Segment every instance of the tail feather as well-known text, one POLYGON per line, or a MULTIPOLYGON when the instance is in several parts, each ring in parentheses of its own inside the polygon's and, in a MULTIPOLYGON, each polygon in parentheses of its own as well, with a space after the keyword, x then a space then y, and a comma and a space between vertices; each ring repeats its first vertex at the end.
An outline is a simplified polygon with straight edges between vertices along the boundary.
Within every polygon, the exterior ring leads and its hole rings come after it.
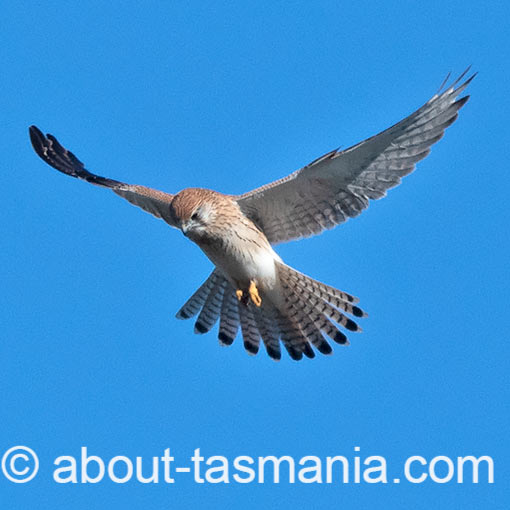
POLYGON ((318 322, 317 324, 321 331, 322 331, 338 344, 345 345, 349 345, 349 342, 345 334, 338 329, 327 317, 323 316, 317 318, 318 322))
POLYGON ((238 308, 244 344, 245 349, 251 354, 254 355, 258 353, 260 342, 260 334, 251 311, 248 307, 240 303, 239 302, 238 308))
POLYGON ((362 331, 359 327, 347 314, 357 317, 367 316, 359 307, 354 305, 359 300, 351 295, 312 279, 282 263, 275 261, 281 292, 280 298, 276 303, 261 289, 262 306, 258 307, 252 302, 247 303, 238 301, 234 288, 219 270, 215 270, 178 312, 177 318, 189 318, 199 313, 195 326, 195 332, 202 333, 209 331, 220 317, 218 337, 222 345, 232 345, 240 327, 245 349, 251 354, 258 354, 261 339, 269 356, 278 361, 281 357, 281 341, 292 359, 299 360, 305 356, 311 358, 315 357, 315 350, 323 354, 332 354, 332 348, 325 336, 342 345, 348 345, 348 339, 336 324, 350 331, 362 331))
MULTIPOLYGON (((337 308, 356 317, 365 317, 368 315, 360 308, 350 303, 355 301, 349 301, 332 294, 322 287, 322 284, 313 280, 308 284, 305 279, 297 277, 290 271, 289 276, 290 280, 294 282, 305 292, 314 296, 319 299, 323 300, 337 308)), ((353 296, 343 293, 341 293, 352 299, 358 299, 353 296)))
POLYGON ((204 304, 219 275, 216 269, 199 288, 186 302, 176 314, 176 318, 181 319, 188 319, 196 315, 204 304))
POLYGON ((275 323, 274 308, 263 303, 261 308, 252 308, 255 321, 261 337, 264 343, 267 353, 272 359, 277 360, 281 359, 280 341, 279 340, 280 332, 275 323))
POLYGON ((280 331, 281 339, 287 351, 292 359, 297 360, 302 359, 303 353, 307 340, 302 334, 299 328, 294 324, 292 320, 280 313, 277 320, 280 331))
MULTIPOLYGON (((283 279, 281 284, 285 294, 287 302, 290 302, 295 313, 301 318, 301 322, 305 324, 310 323, 318 330, 323 332, 337 343, 347 345, 348 343, 347 337, 327 318, 327 315, 341 314, 324 301, 319 301, 312 295, 302 289, 298 292, 294 290, 294 287, 283 279)), ((322 337, 323 343, 318 339, 319 344, 316 346, 320 352, 327 354, 331 352, 331 347, 322 337)), ((352 328, 353 327, 350 323, 346 323, 352 328)), ((339 317, 340 321, 343 318, 339 317)))
POLYGON ((298 361, 303 357, 304 346, 307 342, 297 327, 286 317, 282 315, 278 319, 278 325, 280 329, 280 334, 283 344, 289 355, 293 360, 298 361))
POLYGON ((288 278, 294 281, 302 288, 318 294, 317 296, 327 300, 327 298, 321 296, 325 295, 331 298, 337 298, 342 301, 352 303, 359 303, 359 298, 313 279, 282 263, 277 263, 280 272, 281 272, 288 278))
POLYGON ((211 330, 211 329, 217 321, 220 315, 224 292, 227 281, 221 278, 216 278, 216 280, 208 295, 201 311, 195 324, 195 333, 203 334, 211 330))
POLYGON ((227 282, 225 288, 221 310, 218 338, 222 345, 231 345, 236 337, 239 327, 240 322, 238 308, 238 303, 233 289, 227 282))
POLYGON ((306 342, 303 352, 308 358, 312 359, 315 357, 315 353, 314 351, 308 342, 306 342))
POLYGON ((309 306, 313 308, 319 315, 326 315, 345 328, 351 331, 361 331, 361 328, 351 319, 350 319, 326 301, 318 298, 311 294, 304 292, 309 306))
POLYGON ((320 323, 317 318, 319 316, 312 310, 306 310, 306 302, 299 299, 299 296, 292 292, 292 288, 290 288, 283 282, 281 282, 282 287, 286 295, 286 311, 289 316, 298 318, 300 320, 299 325, 302 335, 314 345, 318 351, 324 354, 330 354, 332 351, 331 347, 321 334, 319 325, 320 323))

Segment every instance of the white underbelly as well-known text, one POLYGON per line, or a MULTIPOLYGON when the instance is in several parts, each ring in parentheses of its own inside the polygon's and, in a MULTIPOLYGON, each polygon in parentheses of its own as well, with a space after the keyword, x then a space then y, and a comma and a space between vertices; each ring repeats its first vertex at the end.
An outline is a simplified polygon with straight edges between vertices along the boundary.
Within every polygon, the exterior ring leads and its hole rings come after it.
POLYGON ((269 249, 259 248, 255 249, 234 249, 217 252, 213 249, 208 249, 208 247, 202 247, 203 250, 210 259, 225 275, 236 288, 248 286, 250 281, 254 280, 261 289, 270 290, 275 287, 276 279, 276 273, 275 260, 281 261, 280 257, 274 251, 270 246, 269 249))

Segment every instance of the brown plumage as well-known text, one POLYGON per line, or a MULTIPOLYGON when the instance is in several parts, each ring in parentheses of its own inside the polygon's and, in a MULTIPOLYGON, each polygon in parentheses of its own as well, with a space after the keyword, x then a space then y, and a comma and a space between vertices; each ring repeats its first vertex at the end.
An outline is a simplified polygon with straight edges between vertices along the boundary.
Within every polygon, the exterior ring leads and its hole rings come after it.
POLYGON ((231 345, 241 329, 245 350, 256 355, 262 341, 269 356, 276 360, 281 358, 281 342, 293 359, 315 356, 315 350, 323 354, 331 354, 332 348, 326 337, 338 344, 348 345, 347 337, 340 328, 355 332, 361 330, 352 317, 361 318, 367 316, 357 305, 357 298, 315 280, 285 265, 270 245, 316 234, 357 215, 368 206, 369 200, 383 197, 388 189, 398 184, 401 178, 413 170, 416 163, 427 155, 431 146, 441 138, 445 129, 455 121, 458 111, 469 97, 457 99, 475 75, 456 88, 466 70, 453 85, 438 93, 421 108, 394 126, 346 150, 330 152, 289 176, 240 196, 232 196, 201 188, 188 188, 175 195, 98 176, 88 171, 80 161, 51 135, 44 136, 35 126, 30 127, 30 137, 35 151, 47 163, 63 173, 112 190, 117 194, 183 232, 189 239, 197 244, 215 265, 213 272, 177 313, 177 318, 186 319, 196 316, 195 333, 207 333, 219 321, 218 337, 222 345, 231 345))

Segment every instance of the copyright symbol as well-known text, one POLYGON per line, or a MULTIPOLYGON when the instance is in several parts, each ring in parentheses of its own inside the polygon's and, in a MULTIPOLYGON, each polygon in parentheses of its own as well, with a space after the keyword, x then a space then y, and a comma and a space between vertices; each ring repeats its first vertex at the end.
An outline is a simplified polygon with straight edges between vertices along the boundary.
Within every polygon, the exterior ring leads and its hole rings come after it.
POLYGON ((1 462, 1 468, 5 477, 12 482, 17 483, 26 483, 33 479, 37 474, 39 467, 39 460, 35 452, 31 449, 25 446, 15 446, 6 451, 3 456, 1 462))

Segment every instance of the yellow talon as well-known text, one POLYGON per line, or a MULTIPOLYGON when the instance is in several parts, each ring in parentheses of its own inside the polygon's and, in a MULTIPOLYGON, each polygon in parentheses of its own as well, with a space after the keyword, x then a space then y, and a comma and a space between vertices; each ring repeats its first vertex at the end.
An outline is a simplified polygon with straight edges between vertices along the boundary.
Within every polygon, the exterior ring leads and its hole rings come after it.
POLYGON ((262 300, 259 295, 258 290, 254 281, 252 279, 250 282, 249 293, 250 297, 254 304, 258 307, 260 307, 262 303, 262 300))
POLYGON ((243 291, 241 289, 237 289, 236 291, 236 295, 239 301, 241 301, 243 298, 243 291))

